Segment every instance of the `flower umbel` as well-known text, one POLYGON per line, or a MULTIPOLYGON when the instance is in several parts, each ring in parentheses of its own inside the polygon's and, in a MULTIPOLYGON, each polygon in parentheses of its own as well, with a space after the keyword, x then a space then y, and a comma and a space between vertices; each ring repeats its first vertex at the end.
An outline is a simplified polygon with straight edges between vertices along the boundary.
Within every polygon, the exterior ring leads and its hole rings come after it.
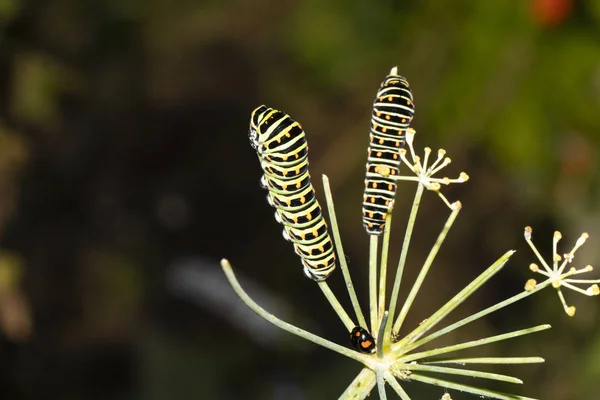
POLYGON ((441 185, 449 185, 452 183, 464 183, 470 178, 465 172, 461 172, 458 178, 451 179, 447 177, 439 178, 433 178, 434 175, 451 163, 451 159, 445 156, 447 152, 443 149, 439 149, 437 153, 437 159, 428 165, 430 155, 432 151, 430 147, 425 147, 423 160, 421 164, 421 157, 417 155, 414 150, 413 143, 416 131, 410 127, 406 132, 406 142, 409 148, 412 162, 407 159, 407 153, 406 149, 400 149, 400 158, 410 169, 416 176, 405 176, 401 175, 396 179, 401 180, 408 180, 417 181, 423 184, 426 189, 432 191, 436 192, 450 209, 454 209, 455 205, 450 203, 440 191, 441 185))
MULTIPOLYGON (((571 317, 575 315, 576 309, 574 306, 568 306, 561 289, 563 287, 588 296, 596 296, 600 294, 599 279, 592 280, 578 279, 570 278, 573 276, 582 274, 593 271, 593 267, 590 265, 580 268, 571 267, 565 272, 567 265, 572 263, 575 257, 575 253, 585 242, 589 237, 588 233, 584 233, 579 237, 571 251, 565 254, 561 257, 557 250, 557 246, 563 235, 558 231, 554 232, 553 239, 553 247, 552 268, 543 258, 535 246, 532 240, 532 228, 527 226, 524 231, 524 235, 525 239, 537 257, 543 267, 543 269, 533 262, 529 267, 531 271, 543 275, 547 279, 541 284, 550 283, 556 289, 564 310, 571 317), (585 289, 575 286, 577 284, 593 284, 585 289)), ((528 292, 534 290, 538 285, 534 279, 531 279, 526 282, 525 288, 528 292)))

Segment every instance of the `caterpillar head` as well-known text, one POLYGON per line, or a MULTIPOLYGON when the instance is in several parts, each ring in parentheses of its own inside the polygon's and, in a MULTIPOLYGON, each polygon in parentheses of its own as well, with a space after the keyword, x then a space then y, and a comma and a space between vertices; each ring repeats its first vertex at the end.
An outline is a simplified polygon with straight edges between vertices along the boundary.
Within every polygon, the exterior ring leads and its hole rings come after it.
POLYGON ((259 129, 260 125, 263 121, 265 115, 269 108, 264 105, 261 105, 254 110, 251 115, 250 125, 249 132, 249 138, 252 148, 258 151, 259 147, 259 129))

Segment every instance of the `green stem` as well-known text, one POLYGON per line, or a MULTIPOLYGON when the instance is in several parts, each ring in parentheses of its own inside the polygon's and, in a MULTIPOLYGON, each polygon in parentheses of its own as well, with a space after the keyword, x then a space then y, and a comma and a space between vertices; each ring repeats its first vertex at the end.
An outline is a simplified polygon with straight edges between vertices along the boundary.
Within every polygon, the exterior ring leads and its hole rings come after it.
POLYGON ((409 376, 413 380, 441 387, 445 389, 453 389, 458 391, 470 393, 478 396, 482 398, 489 398, 503 400, 537 400, 532 398, 510 394, 479 388, 472 386, 453 382, 437 378, 432 378, 420 374, 414 373, 409 376))
POLYGON ((460 211, 460 208, 457 208, 452 211, 429 254, 423 265, 419 274, 403 306, 393 327, 393 330, 397 332, 399 331, 405 319, 407 314, 415 299, 441 246, 460 211))
POLYGON ((346 400, 350 399, 355 400, 364 400, 370 393, 373 388, 376 384, 376 375, 374 371, 367 368, 363 368, 350 385, 346 389, 339 398, 339 400, 346 400))
POLYGON ((403 338, 401 341, 392 345, 393 350, 405 353, 404 347, 421 337, 442 320, 452 311, 500 270, 514 253, 512 250, 506 253, 495 262, 487 269, 431 316, 414 330, 403 338))
POLYGON ((540 357, 482 357, 478 358, 459 358, 429 361, 422 364, 458 364, 462 365, 467 364, 519 364, 542 363, 546 360, 540 357))
POLYGON ((264 309, 251 299, 247 293, 243 289, 236 278, 234 273, 228 260, 224 259, 220 261, 222 268, 230 284, 236 293, 247 306, 260 316, 277 327, 319 345, 362 363, 366 365, 372 364, 372 358, 334 343, 279 319, 264 309))
POLYGON ((344 280, 353 307, 356 314, 359 325, 366 328, 366 321, 357 298, 357 296, 353 285, 342 244, 341 237, 339 231, 333 200, 328 177, 324 174, 322 178, 330 222, 337 255, 344 280))
POLYGON ((509 339, 549 329, 552 326, 545 324, 529 328, 490 337, 467 342, 435 349, 423 352, 410 354, 397 359, 397 363, 402 364, 408 364, 409 362, 452 352, 469 348, 485 345, 491 343, 509 339))
POLYGON ((377 303, 377 259, 378 239, 378 235, 370 235, 370 249, 369 272, 369 285, 370 307, 371 334, 376 336, 378 331, 377 320, 378 322, 377 303))
POLYGON ((399 261, 394 282, 388 310, 389 310, 389 317, 387 327, 385 326, 386 334, 383 340, 389 344, 392 327, 392 323, 394 319, 395 311, 398 300, 399 292, 404 268, 412 234, 414 227, 420 203, 424 190, 424 186, 419 184, 416 191, 406 230, 399 261))
POLYGON ((403 400, 411 400, 411 399, 406 392, 401 386, 398 382, 395 377, 388 372, 386 372, 385 375, 385 379, 396 392, 400 397, 403 400))
POLYGON ((380 369, 378 369, 376 374, 377 386, 378 386, 379 400, 387 400, 387 397, 385 389, 384 370, 380 369))
POLYGON ((491 373, 473 370, 468 370, 459 368, 441 367, 429 365, 411 364, 403 364, 403 370, 414 371, 423 371, 436 373, 457 375, 501 381, 510 383, 521 384, 524 382, 517 378, 501 374, 491 373))
POLYGON ((421 346, 439 337, 463 326, 507 306, 533 294, 551 284, 551 280, 548 280, 538 285, 531 291, 524 291, 503 301, 461 320, 454 323, 432 334, 427 336, 420 340, 414 342, 405 347, 404 351, 408 352, 421 346))
MULTIPOLYGON (((387 270, 388 258, 389 246, 390 234, 392 223, 392 210, 390 209, 387 214, 383 239, 381 256, 380 269, 379 292, 378 314, 381 318, 383 315, 385 310, 386 288, 387 270)), ((387 324, 382 323, 381 326, 385 326, 387 324)))
POLYGON ((341 320, 349 332, 353 329, 355 325, 341 305, 337 299, 335 295, 331 290, 327 282, 325 281, 319 281, 318 285, 334 310, 338 315, 341 320))

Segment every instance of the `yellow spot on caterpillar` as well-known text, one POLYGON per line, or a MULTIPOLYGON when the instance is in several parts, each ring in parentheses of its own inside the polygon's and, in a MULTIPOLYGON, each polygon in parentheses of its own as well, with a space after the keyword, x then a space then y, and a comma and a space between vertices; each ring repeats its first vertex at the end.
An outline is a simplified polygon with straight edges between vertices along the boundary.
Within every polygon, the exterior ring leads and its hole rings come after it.
POLYGON ((388 120, 390 120, 390 116, 388 115, 386 115, 385 119, 388 120))
POLYGON ((388 100, 390 103, 393 99, 392 96, 388 96, 388 100))
POLYGON ((375 172, 381 175, 386 177, 389 176, 390 172, 390 168, 386 166, 380 165, 379 165, 374 168, 375 172))
POLYGON ((393 190, 393 185, 392 184, 388 184, 388 190, 391 191, 393 190))
POLYGON ((379 144, 383 144, 384 142, 384 140, 383 139, 379 139, 379 144))

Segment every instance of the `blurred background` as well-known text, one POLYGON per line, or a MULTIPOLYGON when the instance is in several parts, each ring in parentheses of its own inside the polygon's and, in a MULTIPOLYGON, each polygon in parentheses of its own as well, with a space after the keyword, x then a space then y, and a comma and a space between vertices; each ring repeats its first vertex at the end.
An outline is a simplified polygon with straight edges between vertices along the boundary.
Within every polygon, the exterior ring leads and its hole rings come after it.
MULTIPOLYGON (((300 262, 286 242, 258 183, 261 171, 247 138, 250 111, 262 103, 286 111, 303 124, 310 146, 311 174, 322 202, 321 175, 326 172, 331 181, 343 240, 358 294, 366 310, 368 238, 362 227, 360 214, 371 104, 378 86, 393 65, 410 81, 415 101, 416 147, 445 148, 453 161, 442 175, 470 174, 470 182, 444 189, 450 201, 461 200, 464 206, 407 320, 406 329, 414 327, 508 249, 519 250, 504 270, 451 316, 452 321, 519 292, 531 274, 527 267, 535 259, 522 237, 523 227, 531 224, 540 251, 550 258, 553 230, 563 231, 560 253, 568 252, 583 230, 592 236, 575 258, 576 267, 600 261, 600 180, 598 162, 600 131, 600 2, 592 0, 370 1, 53 0, 0 0, 0 396, 4 399, 293 399, 337 399, 361 368, 357 363, 272 328, 251 314, 228 287, 217 262, 228 257, 243 283, 263 306, 284 319, 348 346, 347 333, 314 283, 303 277, 300 262)), ((567 291, 567 302, 579 311, 569 319, 551 289, 440 339, 436 344, 456 343, 544 323, 554 325, 549 331, 476 349, 471 355, 543 356, 547 363, 489 370, 518 376, 526 382, 520 387, 465 381, 541 399, 596 399, 600 365, 599 301, 567 291)), ((433 193, 426 193, 409 253, 406 279, 413 279, 450 212, 433 193)), ((415 185, 399 185, 390 265, 396 263, 415 185)), ((445 390, 412 383, 405 387, 414 399, 439 399, 445 390)), ((345 306, 349 304, 339 272, 329 280, 345 306)), ((452 392, 453 399, 472 398, 452 392)))

